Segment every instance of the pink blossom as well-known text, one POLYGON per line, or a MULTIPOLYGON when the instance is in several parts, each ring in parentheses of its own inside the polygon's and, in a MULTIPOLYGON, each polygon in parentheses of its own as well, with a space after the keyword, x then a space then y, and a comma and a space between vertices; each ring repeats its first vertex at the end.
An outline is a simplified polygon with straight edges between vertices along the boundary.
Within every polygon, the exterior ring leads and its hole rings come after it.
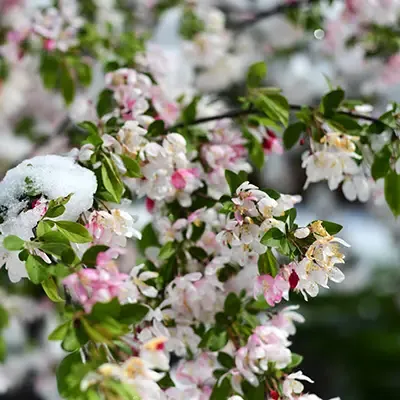
POLYGON ((44 216, 46 213, 48 209, 47 203, 45 199, 43 198, 39 198, 41 199, 37 199, 32 202, 32 209, 34 209, 40 212, 40 216, 44 216))
POLYGON ((49 51, 53 51, 57 48, 57 44, 55 40, 51 39, 45 39, 43 42, 43 46, 45 50, 49 51))
POLYGON ((104 252, 100 252, 97 256, 96 261, 96 265, 102 268, 105 268, 109 266, 113 259, 116 259, 119 255, 125 253, 124 249, 120 248, 111 248, 104 252))
POLYGON ((198 400, 208 400, 212 391, 212 387, 215 383, 215 379, 213 376, 213 371, 217 366, 216 357, 212 354, 203 352, 194 359, 189 361, 185 360, 180 361, 177 369, 172 371, 171 377, 178 389, 186 390, 184 391, 188 394, 196 393, 196 397, 191 396, 187 398, 193 399, 194 398, 198 400), (190 389, 196 392, 189 392, 190 389))
POLYGON ((148 197, 146 197, 145 201, 145 205, 148 212, 151 213, 154 209, 155 205, 155 201, 148 197))
POLYGON ((203 207, 191 213, 188 217, 188 221, 189 223, 193 223, 197 221, 201 221, 202 214, 203 214, 206 209, 207 208, 203 207))
POLYGON ((296 288, 298 283, 300 279, 298 275, 294 269, 289 276, 289 282, 291 290, 296 288))
POLYGON ((167 125, 172 125, 179 118, 180 110, 178 104, 167 96, 160 86, 153 86, 152 91, 152 103, 158 114, 158 118, 162 119, 167 125))
POLYGON ((112 270, 104 268, 88 269, 83 269, 75 273, 70 275, 63 280, 63 284, 67 287, 73 299, 82 305, 86 312, 90 314, 93 305, 99 302, 108 302, 112 299, 119 296, 118 295, 128 276, 125 274, 121 273, 116 269, 112 270))
POLYGON ((173 185, 176 189, 181 190, 185 188, 186 184, 186 182, 182 173, 178 170, 174 172, 171 177, 171 181, 173 185))
POLYGON ((263 275, 258 277, 257 278, 254 287, 254 297, 258 297, 261 293, 269 305, 273 306, 281 301, 282 297, 287 298, 289 287, 288 283, 282 276, 278 275, 274 278, 270 275, 263 275))
POLYGON ((264 135, 262 146, 265 154, 269 154, 274 153, 279 154, 283 154, 283 148, 281 142, 277 137, 274 132, 268 129, 266 131, 265 137, 264 135))
POLYGON ((300 307, 297 305, 292 305, 282 309, 277 313, 272 316, 269 320, 269 324, 287 332, 290 335, 294 335, 296 331, 295 323, 305 323, 305 318, 299 313, 297 311, 300 307))
POLYGON ((179 169, 174 172, 171 177, 171 181, 173 185, 176 189, 181 190, 185 189, 187 182, 195 178, 198 178, 199 174, 198 170, 196 168, 192 168, 190 169, 179 169))

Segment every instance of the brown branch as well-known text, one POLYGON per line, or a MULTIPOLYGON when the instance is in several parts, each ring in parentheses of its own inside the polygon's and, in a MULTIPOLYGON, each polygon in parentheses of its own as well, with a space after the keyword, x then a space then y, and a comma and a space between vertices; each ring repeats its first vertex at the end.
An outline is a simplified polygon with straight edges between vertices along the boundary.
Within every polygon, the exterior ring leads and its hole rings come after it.
MULTIPOLYGON (((265 115, 259 111, 253 109, 245 110, 240 109, 238 110, 233 110, 220 114, 208 117, 200 118, 193 121, 189 123, 179 123, 175 125, 168 128, 168 131, 173 131, 179 128, 196 125, 208 122, 215 121, 227 118, 236 118, 244 116, 255 115, 265 115)), ((365 115, 360 114, 347 111, 337 111, 338 114, 345 115, 357 119, 359 119, 371 122, 381 122, 379 119, 365 115)), ((294 104, 288 105, 292 111, 297 111, 301 110, 304 106, 294 104)), ((309 108, 314 109, 314 106, 309 108)))
POLYGON ((252 16, 252 18, 242 21, 230 24, 229 28, 234 30, 239 31, 246 29, 252 26, 258 22, 262 20, 270 17, 276 15, 284 13, 287 11, 320 2, 318 0, 297 0, 281 4, 267 10, 261 11, 252 16))

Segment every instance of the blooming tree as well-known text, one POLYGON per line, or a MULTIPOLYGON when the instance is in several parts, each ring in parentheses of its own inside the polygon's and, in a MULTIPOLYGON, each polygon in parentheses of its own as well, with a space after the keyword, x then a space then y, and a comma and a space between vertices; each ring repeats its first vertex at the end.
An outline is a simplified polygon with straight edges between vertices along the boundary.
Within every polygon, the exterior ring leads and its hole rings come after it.
MULTIPOLYGON (((340 283, 345 277, 339 266, 344 263, 343 248, 350 246, 337 235, 342 227, 332 221, 316 220, 299 227, 295 207, 302 197, 280 193, 270 188, 260 188, 249 182, 253 170, 262 168, 269 153, 280 153, 300 143, 305 148, 302 161, 307 177, 306 185, 325 180, 332 191, 341 188, 347 200, 367 201, 378 180, 384 180, 385 198, 394 215, 400 215, 399 105, 391 104, 383 115, 372 116, 372 108, 361 101, 348 100, 340 87, 334 87, 315 105, 290 104, 279 88, 262 86, 268 70, 264 62, 253 63, 247 71, 246 88, 233 109, 212 100, 200 90, 201 83, 220 73, 233 58, 234 32, 271 14, 271 10, 239 20, 226 21, 224 13, 210 4, 192 1, 135 2, 135 14, 130 6, 118 8, 86 3, 80 8, 73 0, 65 0, 6 25, 6 41, 1 51, 1 68, 3 81, 25 62, 40 73, 45 88, 61 94, 70 111, 57 131, 79 137, 82 144, 65 155, 35 156, 9 170, 0 185, 1 257, 11 283, 26 279, 41 287, 60 312, 60 325, 48 336, 50 341, 59 341, 67 354, 57 369, 58 392, 65 399, 219 400, 226 399, 316 400, 320 397, 305 391, 302 381, 313 382, 298 368, 303 358, 290 350, 290 339, 296 332, 295 324, 305 322, 295 306, 280 306, 297 292, 307 299, 314 297, 331 282, 340 283), (132 19, 143 28, 168 6, 180 6, 180 33, 185 54, 197 74, 194 87, 176 94, 170 86, 162 52, 146 43, 146 35, 128 29, 132 19), (128 208, 133 199, 144 199, 153 220, 140 232, 128 208), (136 267, 122 271, 118 264, 132 240, 140 253, 136 267), (85 87, 91 83, 96 64, 103 63, 102 91, 91 101, 85 87)), ((386 74, 393 78, 399 44, 392 19, 400 4, 393 0, 381 15, 375 14, 376 2, 347 1, 340 19, 353 18, 357 23, 349 44, 367 45, 371 55, 387 57, 386 74)), ((273 12, 284 12, 310 30, 322 18, 318 1, 298 2, 287 1, 273 12)), ((12 15, 14 1, 2 6, 12 15)))

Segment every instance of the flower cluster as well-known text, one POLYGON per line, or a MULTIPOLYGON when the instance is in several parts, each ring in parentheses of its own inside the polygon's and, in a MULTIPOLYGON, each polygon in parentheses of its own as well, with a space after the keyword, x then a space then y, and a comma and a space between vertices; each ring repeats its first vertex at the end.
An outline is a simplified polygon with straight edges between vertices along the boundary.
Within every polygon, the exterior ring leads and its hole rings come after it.
POLYGON ((362 156, 357 151, 357 143, 360 139, 355 136, 351 136, 337 132, 329 132, 321 138, 320 143, 311 142, 311 150, 304 153, 302 166, 306 169, 307 179, 305 189, 311 183, 327 179, 330 190, 334 190, 338 188, 339 184, 343 183, 342 190, 347 199, 353 201, 357 198, 361 201, 365 202, 369 199, 370 189, 368 179, 365 175, 363 168, 357 161, 361 160, 362 156))
MULTIPOLYGON (((81 382, 81 389, 85 392, 93 385, 100 384, 109 379, 118 381, 131 387, 134 394, 138 395, 142 398, 158 400, 163 399, 161 388, 155 383, 163 378, 164 374, 154 371, 157 370, 167 371, 169 367, 169 358, 164 349, 164 345, 166 340, 163 336, 144 343, 140 348, 138 356, 128 358, 125 362, 120 365, 109 363, 102 364, 96 371, 88 374, 81 382)), ((104 395, 107 396, 106 389, 104 395)))
POLYGON ((218 234, 217 239, 224 247, 223 253, 228 256, 231 260, 242 266, 252 264, 257 264, 259 255, 264 254, 268 248, 260 242, 265 233, 273 227, 280 229, 284 229, 284 224, 279 220, 275 218, 281 216, 301 199, 297 196, 282 195, 276 200, 261 190, 256 186, 247 182, 243 182, 236 190, 236 197, 232 199, 233 204, 234 218, 228 221, 225 229, 218 234))
MULTIPOLYGON (((288 125, 290 105, 276 88, 259 88, 266 68, 261 62, 251 67, 248 76, 248 94, 239 113, 226 112, 219 118, 210 111, 219 108, 188 92, 179 96, 168 88, 161 59, 148 49, 125 59, 118 44, 119 54, 107 67, 105 88, 91 107, 91 120, 81 123, 76 130, 86 137, 82 147, 71 152, 69 157, 50 156, 28 160, 9 172, 1 185, 0 202, 2 252, 12 281, 25 277, 42 286, 51 301, 65 303, 63 322, 51 335, 69 354, 62 362, 58 378, 63 398, 87 400, 97 398, 113 399, 172 400, 245 399, 260 398, 293 400, 318 399, 315 395, 304 393, 303 381, 312 381, 296 368, 302 359, 291 351, 289 337, 296 332, 295 322, 305 322, 295 306, 274 308, 294 291, 313 297, 331 281, 340 283, 345 277, 337 265, 345 262, 340 246, 348 244, 334 235, 341 229, 339 225, 326 221, 315 221, 302 228, 297 225, 295 206, 302 198, 258 187, 247 180, 253 165, 261 169, 266 155, 284 150, 277 132, 288 125), (153 220, 139 232, 127 207, 137 198, 144 198, 153 220), (233 119, 241 116, 240 125, 233 119)), ((354 121, 347 135, 342 116, 352 117, 348 108, 340 108, 344 93, 338 90, 324 98, 320 108, 304 108, 298 114, 299 122, 283 132, 283 144, 288 148, 297 143, 304 131, 309 136, 311 149, 302 157, 308 184, 326 179, 333 190, 341 184, 348 199, 366 200, 369 192, 364 151, 372 143, 366 136, 366 128, 354 121)), ((231 42, 222 12, 191 2, 184 5, 181 33, 186 39, 185 47, 195 67, 212 68, 230 51, 231 42)), ((46 51, 72 52, 81 24, 76 11, 63 1, 63 8, 45 10, 36 17, 33 32, 42 37, 46 51)), ((389 151, 388 170, 393 171, 396 148, 389 139, 384 144, 389 151)), ((129 46, 129 36, 122 44, 129 46)))
POLYGON ((79 30, 83 25, 84 21, 79 15, 78 6, 74 0, 62 0, 59 8, 47 8, 41 12, 39 11, 35 14, 32 26, 32 32, 43 39, 43 48, 48 51, 52 51, 56 49, 65 52, 72 47, 76 46, 79 42, 77 37, 79 30))
MULTIPOLYGON (((188 36, 190 40, 185 42, 185 49, 191 61, 195 66, 208 68, 214 66, 221 58, 225 56, 229 49, 231 42, 231 37, 230 32, 225 29, 225 16, 221 11, 215 8, 202 5, 200 3, 192 9, 188 9, 188 16, 196 20, 199 29, 188 36)), ((182 32, 185 36, 186 32, 182 32)), ((185 23, 185 14, 184 21, 185 23)))
POLYGON ((219 120, 210 131, 209 137, 209 141, 202 146, 200 155, 204 163, 206 163, 208 171, 205 177, 208 184, 208 194, 217 199, 228 192, 228 185, 225 178, 225 171, 229 170, 237 173, 241 171, 251 172, 251 167, 247 160, 248 152, 245 146, 246 142, 239 131, 233 127, 231 120, 219 120))

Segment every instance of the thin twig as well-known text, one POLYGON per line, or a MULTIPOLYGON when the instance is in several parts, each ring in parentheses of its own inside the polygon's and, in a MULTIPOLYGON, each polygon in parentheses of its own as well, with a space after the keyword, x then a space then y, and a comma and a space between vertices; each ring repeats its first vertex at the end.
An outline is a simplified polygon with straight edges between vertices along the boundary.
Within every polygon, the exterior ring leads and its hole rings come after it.
MULTIPOLYGON (((227 118, 236 118, 244 116, 255 115, 264 115, 259 111, 253 109, 245 110, 238 109, 240 110, 231 110, 225 113, 203 118, 197 119, 189 123, 179 123, 175 125, 168 128, 168 131, 173 131, 179 128, 201 124, 203 123, 215 121, 227 118)), ((338 114, 345 115, 357 119, 359 119, 371 122, 381 122, 379 119, 365 115, 344 111, 337 111, 338 114)), ((300 105, 292 104, 289 106, 292 111, 298 111, 304 108, 300 105)), ((315 107, 308 107, 312 109, 315 107)))
POLYGON ((319 1, 320 0, 297 0, 299 1, 294 1, 281 4, 267 10, 261 11, 252 16, 253 17, 246 20, 230 24, 231 29, 236 31, 240 31, 248 28, 252 26, 258 22, 269 17, 283 13, 290 10, 299 8, 303 6, 310 5, 319 1))

